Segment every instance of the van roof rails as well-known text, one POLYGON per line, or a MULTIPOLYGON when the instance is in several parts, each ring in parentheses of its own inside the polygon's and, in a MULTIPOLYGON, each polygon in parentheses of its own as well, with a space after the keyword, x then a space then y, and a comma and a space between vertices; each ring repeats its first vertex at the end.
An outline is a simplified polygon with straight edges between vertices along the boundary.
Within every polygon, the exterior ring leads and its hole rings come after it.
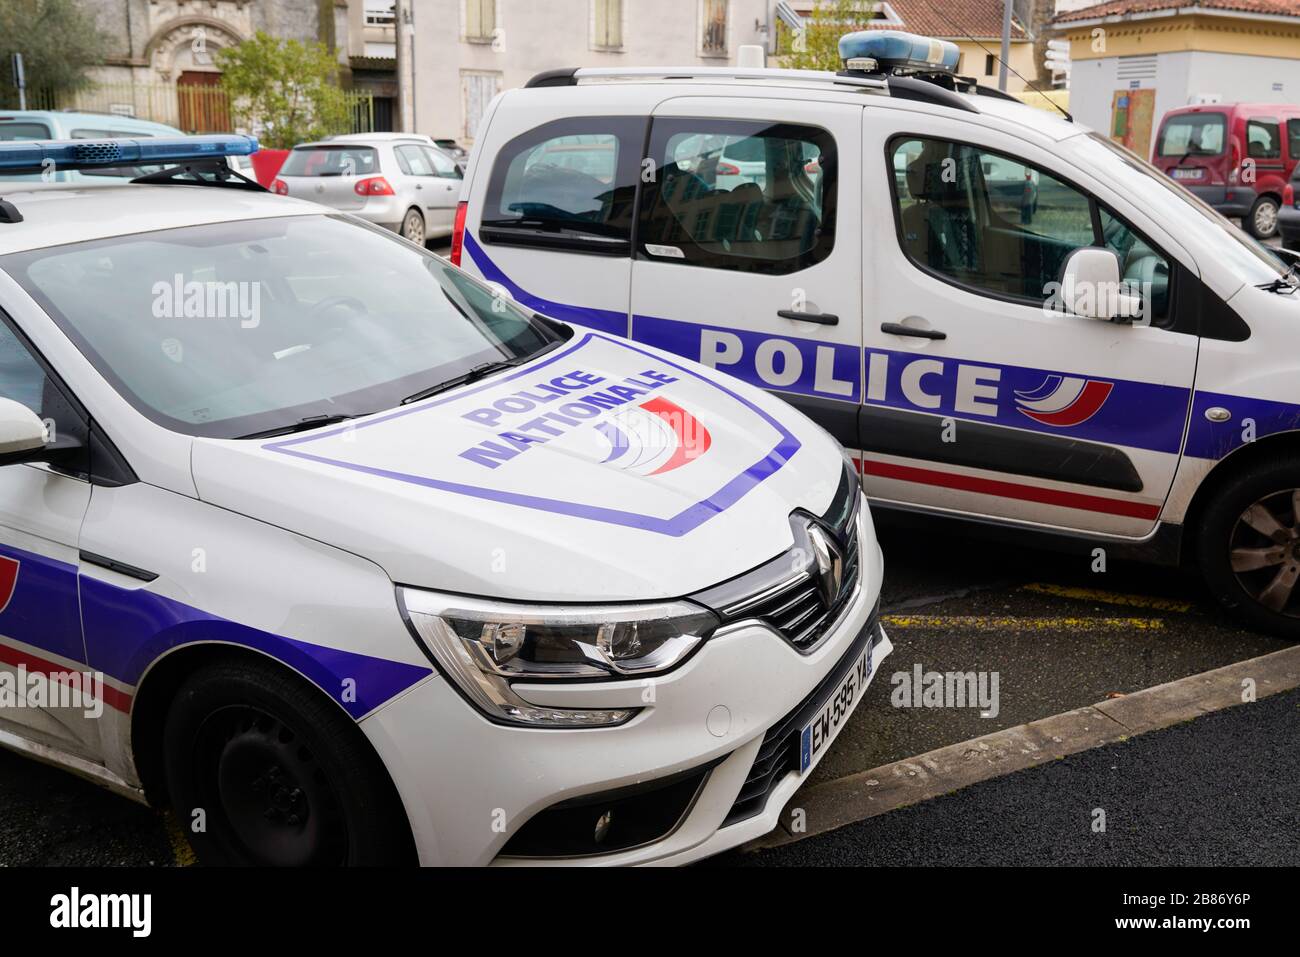
POLYGON ((577 86, 581 80, 596 79, 663 79, 667 80, 686 79, 779 79, 853 86, 874 89, 885 89, 884 80, 878 77, 838 74, 829 72, 778 68, 702 67, 665 68, 659 67, 624 68, 584 68, 554 69, 537 74, 525 84, 526 88, 577 86))

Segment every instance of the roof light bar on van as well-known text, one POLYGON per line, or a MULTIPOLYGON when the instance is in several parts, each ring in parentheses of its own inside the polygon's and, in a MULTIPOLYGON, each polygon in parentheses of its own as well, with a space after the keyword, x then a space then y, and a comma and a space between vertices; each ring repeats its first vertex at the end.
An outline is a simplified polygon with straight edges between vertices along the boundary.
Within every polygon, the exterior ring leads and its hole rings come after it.
POLYGON ((201 136, 109 139, 89 139, 0 142, 0 172, 15 173, 41 172, 47 168, 64 171, 122 166, 161 165, 251 155, 258 150, 257 138, 238 134, 214 134, 201 136))
POLYGON ((838 41, 838 50, 846 71, 853 73, 888 74, 908 72, 955 74, 961 53, 955 43, 901 31, 885 30, 868 30, 847 34, 838 41))

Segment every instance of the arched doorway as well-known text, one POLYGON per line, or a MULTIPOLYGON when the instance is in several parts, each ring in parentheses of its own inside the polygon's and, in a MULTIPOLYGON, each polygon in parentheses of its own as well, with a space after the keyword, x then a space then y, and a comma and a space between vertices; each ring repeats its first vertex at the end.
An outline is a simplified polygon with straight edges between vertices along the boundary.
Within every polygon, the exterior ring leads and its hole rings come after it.
POLYGON ((217 66, 215 56, 218 50, 238 44, 243 38, 227 23, 208 17, 187 17, 169 22, 157 30, 145 50, 154 73, 160 80, 173 82, 176 89, 175 124, 186 133, 226 132, 232 129, 229 101, 220 87, 221 72, 217 66))

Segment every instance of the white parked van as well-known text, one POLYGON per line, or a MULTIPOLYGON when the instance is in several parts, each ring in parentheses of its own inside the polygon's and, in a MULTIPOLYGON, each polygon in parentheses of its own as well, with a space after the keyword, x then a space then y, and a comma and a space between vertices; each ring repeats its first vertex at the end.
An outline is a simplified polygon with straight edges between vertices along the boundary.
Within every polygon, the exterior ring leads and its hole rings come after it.
POLYGON ((890 31, 869 31, 841 41, 847 69, 839 74, 722 68, 557 70, 498 97, 485 118, 470 166, 453 252, 462 266, 545 314, 674 352, 779 394, 852 448, 875 504, 976 522, 1082 549, 1197 566, 1218 600, 1261 629, 1300 638, 1300 302, 1293 254, 1265 249, 1141 159, 1065 117, 1045 113, 956 76, 954 45, 890 31), (588 177, 548 161, 553 146, 576 139, 601 144, 616 158, 613 175, 588 177), (728 164, 733 142, 759 166, 728 164))

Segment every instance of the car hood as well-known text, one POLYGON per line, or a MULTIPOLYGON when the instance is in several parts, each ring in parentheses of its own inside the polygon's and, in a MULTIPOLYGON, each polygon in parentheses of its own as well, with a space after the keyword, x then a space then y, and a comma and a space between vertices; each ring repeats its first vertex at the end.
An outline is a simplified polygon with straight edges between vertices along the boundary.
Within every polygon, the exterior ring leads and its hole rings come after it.
POLYGON ((630 600, 681 596, 738 575, 791 547, 789 512, 799 507, 820 515, 829 506, 843 469, 840 448, 823 430, 775 397, 676 356, 596 332, 578 331, 570 342, 522 367, 406 407, 311 432, 258 441, 196 439, 191 463, 200 499, 361 555, 381 565, 395 582, 462 593, 534 601, 630 600))

